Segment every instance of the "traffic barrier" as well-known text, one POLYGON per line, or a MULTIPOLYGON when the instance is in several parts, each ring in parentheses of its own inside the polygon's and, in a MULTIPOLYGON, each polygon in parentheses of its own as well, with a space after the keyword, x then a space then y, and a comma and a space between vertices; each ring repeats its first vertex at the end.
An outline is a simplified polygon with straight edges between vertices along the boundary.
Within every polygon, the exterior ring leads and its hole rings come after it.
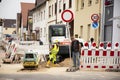
POLYGON ((13 44, 12 47, 12 49, 10 57, 10 58, 12 62, 14 58, 16 53, 17 48, 17 44, 13 44))
MULTIPOLYGON (((90 49, 86 50, 88 49, 83 49, 81 56, 81 63, 82 61, 80 68, 85 69, 87 68, 92 69, 120 69, 120 50, 116 50, 106 49, 90 49)), ((109 46, 110 48, 110 43, 109 46)))
POLYGON ((49 44, 39 45, 39 42, 35 41, 37 42, 33 41, 35 42, 31 41, 32 42, 28 41, 30 42, 26 41, 28 42, 25 41, 23 41, 18 44, 18 48, 25 51, 26 52, 30 51, 31 50, 38 53, 39 56, 41 61, 46 61, 46 55, 50 54, 49 53, 49 44))

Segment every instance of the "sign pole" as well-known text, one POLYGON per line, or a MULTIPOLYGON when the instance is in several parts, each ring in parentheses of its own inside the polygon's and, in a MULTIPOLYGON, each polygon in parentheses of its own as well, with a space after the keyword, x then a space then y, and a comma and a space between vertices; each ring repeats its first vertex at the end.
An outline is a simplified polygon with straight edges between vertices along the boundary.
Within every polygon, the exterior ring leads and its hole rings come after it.
MULTIPOLYGON (((62 20, 65 22, 66 22, 66 26, 69 32, 68 31, 69 35, 68 35, 70 40, 71 40, 69 26, 70 28, 69 23, 70 22, 72 21, 74 16, 73 17, 73 12, 70 10, 64 10, 61 15, 62 20)), ((69 46, 69 50, 70 62, 70 67, 72 65, 72 61, 71 57, 72 59, 71 54, 71 43, 69 46)))
MULTIPOLYGON (((69 65, 72 66, 72 62, 71 49, 71 43, 69 46, 69 53, 70 61, 69 65)), ((69 28, 70 27, 69 22, 66 22, 66 26, 69 32, 69 36, 68 34, 70 40, 71 40, 69 28)))

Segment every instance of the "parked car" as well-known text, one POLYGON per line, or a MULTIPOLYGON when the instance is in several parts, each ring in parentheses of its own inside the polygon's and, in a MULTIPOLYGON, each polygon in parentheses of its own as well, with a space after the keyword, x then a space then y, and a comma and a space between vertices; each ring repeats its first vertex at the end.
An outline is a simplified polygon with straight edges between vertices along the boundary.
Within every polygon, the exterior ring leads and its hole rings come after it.
POLYGON ((28 52, 26 53, 25 54, 23 60, 23 67, 26 68, 38 68, 40 59, 38 53, 34 52, 28 52))

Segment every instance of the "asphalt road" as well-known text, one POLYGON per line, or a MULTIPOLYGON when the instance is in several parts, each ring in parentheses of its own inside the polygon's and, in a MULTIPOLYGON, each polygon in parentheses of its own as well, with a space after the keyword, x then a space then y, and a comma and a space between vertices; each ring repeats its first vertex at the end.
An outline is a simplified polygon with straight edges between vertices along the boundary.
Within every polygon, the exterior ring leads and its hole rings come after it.
POLYGON ((56 72, 52 73, 53 72, 45 73, 27 73, 23 74, 25 73, 19 74, 0 74, 0 80, 120 80, 120 73, 118 72, 97 72, 83 71, 80 71, 76 72, 69 72, 57 73, 59 72, 55 73, 56 72))

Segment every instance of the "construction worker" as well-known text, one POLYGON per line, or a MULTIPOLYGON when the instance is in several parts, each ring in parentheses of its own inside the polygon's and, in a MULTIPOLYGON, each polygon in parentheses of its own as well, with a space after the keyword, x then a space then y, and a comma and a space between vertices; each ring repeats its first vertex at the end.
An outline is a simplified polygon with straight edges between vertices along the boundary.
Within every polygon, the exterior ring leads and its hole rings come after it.
POLYGON ((51 49, 50 48, 49 60, 48 59, 46 67, 50 67, 50 62, 52 62, 52 64, 56 64, 57 53, 59 52, 59 42, 57 40, 53 45, 51 49))

